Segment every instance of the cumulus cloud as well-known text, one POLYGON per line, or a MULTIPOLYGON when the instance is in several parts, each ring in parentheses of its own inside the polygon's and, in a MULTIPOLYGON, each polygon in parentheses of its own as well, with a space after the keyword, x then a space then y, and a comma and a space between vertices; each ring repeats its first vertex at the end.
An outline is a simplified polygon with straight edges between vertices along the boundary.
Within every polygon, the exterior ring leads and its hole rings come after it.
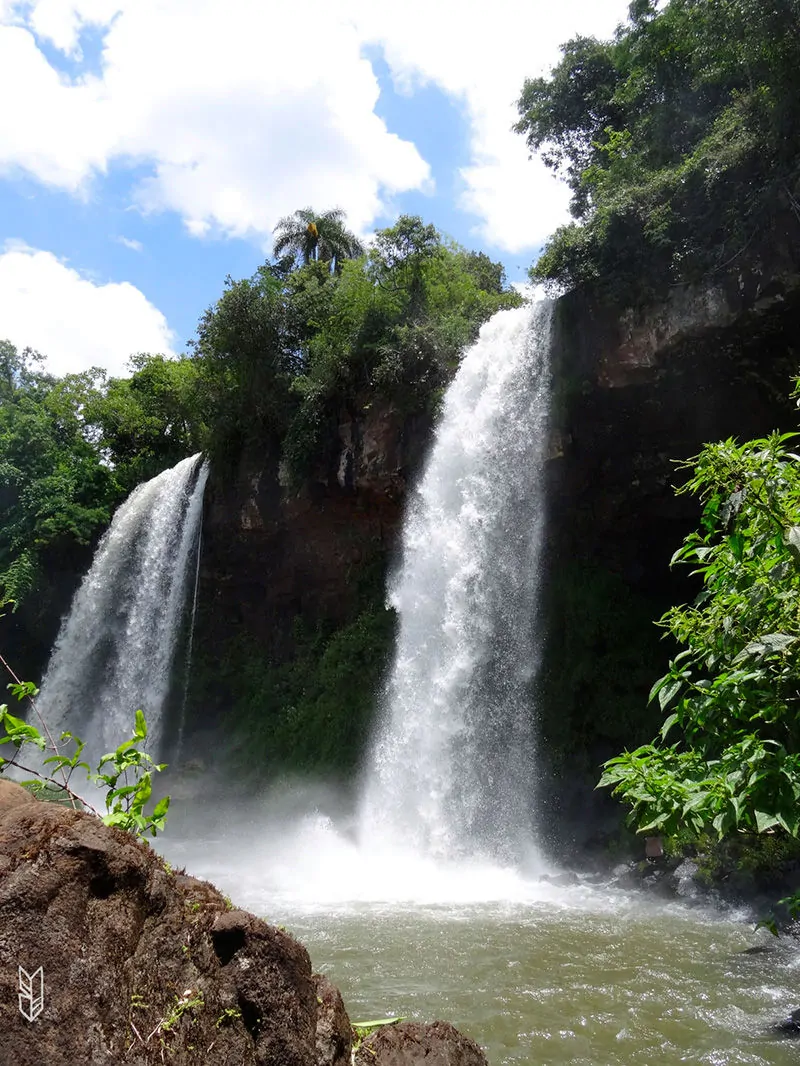
POLYGON ((142 211, 177 211, 190 234, 201 237, 216 233, 255 237, 267 244, 276 219, 302 205, 343 206, 353 227, 363 233, 400 192, 430 187, 430 168, 413 143, 396 135, 375 113, 380 87, 364 48, 382 48, 398 88, 411 92, 417 84, 434 84, 460 102, 469 124, 471 161, 462 171, 461 208, 475 216, 482 238, 511 252, 537 244, 565 217, 566 193, 538 163, 529 163, 523 140, 509 130, 516 117, 513 105, 525 76, 539 74, 557 60, 557 44, 577 32, 608 35, 625 14, 627 0, 559 0, 558 4, 504 0, 464 7, 463 0, 409 0, 401 5, 382 0, 311 0, 290 4, 244 0, 0 0, 0 91, 15 104, 0 111, 0 173, 22 170, 42 181, 84 197, 112 162, 135 165, 149 175, 137 185, 133 199, 142 211), (99 28, 104 35, 100 69, 70 77, 52 66, 38 44, 43 42, 79 60, 82 28, 99 28))
POLYGON ((306 204, 344 207, 354 228, 364 231, 394 193, 426 185, 430 169, 413 144, 390 131, 374 111, 380 87, 370 62, 361 55, 362 39, 342 7, 327 0, 305 0, 300 4, 253 4, 251 0, 37 0, 14 6, 16 25, 0 25, 0 90, 16 105, 0 111, 0 171, 21 168, 42 181, 84 196, 91 181, 115 160, 144 165, 151 173, 137 188, 134 198, 143 211, 177 210, 192 235, 268 236, 278 218, 306 204), (40 38, 71 54, 77 49, 82 24, 105 26, 101 71, 69 79, 54 69, 37 45, 40 38))
POLYGON ((0 252, 0 339, 7 339, 20 348, 31 347, 45 355, 47 370, 58 375, 99 366, 116 375, 124 374, 130 355, 143 351, 173 354, 174 337, 163 314, 134 286, 128 282, 100 284, 84 276, 48 251, 37 250, 19 242, 7 241, 0 252))

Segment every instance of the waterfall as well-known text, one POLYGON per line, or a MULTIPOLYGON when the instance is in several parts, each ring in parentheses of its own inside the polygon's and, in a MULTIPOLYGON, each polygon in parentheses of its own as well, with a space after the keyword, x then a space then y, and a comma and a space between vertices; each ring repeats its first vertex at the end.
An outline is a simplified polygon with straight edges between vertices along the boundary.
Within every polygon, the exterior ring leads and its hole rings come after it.
POLYGON ((188 634, 184 666, 180 715, 178 723, 177 741, 175 747, 175 758, 180 759, 182 752, 184 735, 186 723, 186 711, 191 673, 194 637, 200 580, 200 567, 202 551, 202 522, 198 522, 197 527, 197 542, 195 550, 195 571, 192 592, 188 634))
POLYGON ((149 728, 148 749, 157 755, 163 735, 163 714, 170 686, 171 670, 185 602, 191 557, 197 546, 208 466, 198 453, 136 488, 119 508, 99 544, 90 570, 81 584, 61 628, 42 685, 38 708, 54 733, 69 729, 85 740, 90 764, 131 734, 136 708, 144 711, 149 728))
POLYGON ((544 523, 544 473, 550 389, 549 356, 551 305, 546 303, 495 314, 466 354, 445 398, 441 419, 424 473, 410 500, 403 531, 401 564, 390 586, 390 601, 399 614, 399 635, 381 721, 367 770, 361 816, 362 843, 395 841, 417 852, 445 860, 476 855, 512 863, 530 852, 534 837, 529 810, 536 778, 531 713, 532 685, 539 659, 538 586, 544 523))

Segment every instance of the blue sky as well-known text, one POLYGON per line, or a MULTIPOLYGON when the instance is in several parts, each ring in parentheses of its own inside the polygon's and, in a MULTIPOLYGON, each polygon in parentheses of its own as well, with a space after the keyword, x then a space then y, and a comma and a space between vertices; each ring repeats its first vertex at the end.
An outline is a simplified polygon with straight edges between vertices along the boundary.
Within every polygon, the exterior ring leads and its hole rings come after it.
POLYGON ((608 35, 627 9, 619 0, 563 0, 556 11, 539 1, 498 0, 488 11, 442 0, 408 0, 401 10, 383 0, 301 0, 292 6, 266 0, 0 0, 0 89, 15 105, 0 112, 0 336, 41 349, 56 373, 98 364, 120 374, 130 353, 141 350, 183 351, 202 310, 220 294, 225 275, 248 276, 269 252, 274 221, 297 207, 344 207, 353 228, 366 235, 405 212, 419 214, 467 247, 480 248, 505 264, 509 280, 520 281, 547 234, 565 218, 566 192, 527 153, 521 138, 509 131, 523 77, 541 73, 558 60, 557 44, 577 32, 608 35))

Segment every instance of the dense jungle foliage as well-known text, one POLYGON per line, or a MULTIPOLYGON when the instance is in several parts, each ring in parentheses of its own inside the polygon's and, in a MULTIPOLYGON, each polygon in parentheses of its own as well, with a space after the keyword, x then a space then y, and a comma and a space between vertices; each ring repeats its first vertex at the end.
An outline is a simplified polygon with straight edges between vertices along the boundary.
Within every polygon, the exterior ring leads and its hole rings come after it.
POLYGON ((282 253, 242 281, 227 280, 221 299, 201 316, 191 353, 176 360, 152 353, 132 356, 130 378, 107 378, 99 369, 58 379, 42 371, 39 355, 0 344, 0 603, 19 602, 35 589, 49 558, 69 544, 90 544, 108 523, 114 508, 135 485, 200 449, 220 470, 234 463, 249 446, 282 456, 290 478, 298 486, 308 473, 332 418, 361 399, 385 399, 411 412, 435 404, 463 349, 494 311, 520 303, 519 295, 506 287, 502 268, 483 254, 467 251, 448 241, 418 217, 402 216, 394 226, 377 232, 368 254, 345 228, 341 212, 314 213, 307 209, 279 222, 276 245, 282 253))
POLYGON ((633 0, 629 21, 610 42, 577 36, 562 47, 563 58, 547 78, 527 80, 518 103, 520 118, 516 128, 552 169, 563 175, 572 191, 571 211, 576 221, 557 230, 531 271, 532 278, 564 288, 584 286, 626 302, 662 295, 671 284, 695 281, 732 267, 753 243, 800 215, 800 0, 659 0, 633 0))

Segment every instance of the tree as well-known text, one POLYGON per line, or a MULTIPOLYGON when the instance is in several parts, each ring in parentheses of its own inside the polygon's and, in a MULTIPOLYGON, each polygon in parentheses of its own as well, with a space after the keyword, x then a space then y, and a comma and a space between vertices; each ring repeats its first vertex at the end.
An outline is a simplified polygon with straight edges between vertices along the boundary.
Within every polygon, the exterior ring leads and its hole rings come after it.
POLYGON ((40 357, 26 349, 21 353, 6 341, 0 345, 0 569, 0 605, 10 601, 17 603, 36 585, 44 555, 54 556, 71 544, 87 544, 108 521, 113 507, 123 495, 115 473, 104 461, 94 428, 86 413, 98 395, 102 372, 90 371, 57 379, 36 369, 40 357))
POLYGON ((289 313, 289 290, 285 281, 268 265, 258 269, 253 277, 237 281, 227 277, 222 297, 203 314, 198 325, 194 350, 199 370, 200 408, 202 420, 209 426, 209 446, 213 459, 236 460, 247 445, 274 449, 282 437, 292 404, 289 386, 298 369, 296 339, 289 313))
POLYGON ((531 273, 535 280, 556 282, 569 288, 585 284, 627 299, 663 294, 671 283, 696 280, 727 268, 759 234, 795 216, 800 133, 800 0, 672 0, 662 7, 653 0, 637 0, 630 7, 630 20, 609 42, 577 37, 562 47, 562 58, 549 77, 526 80, 518 105, 520 119, 515 128, 571 188, 574 223, 557 230, 531 273))
POLYGON ((113 463, 119 481, 130 489, 202 448, 205 442, 206 430, 201 411, 201 362, 192 358, 171 359, 159 354, 138 353, 129 360, 134 373, 128 378, 111 378, 102 392, 95 394, 87 405, 86 418, 97 426, 101 434, 99 443, 113 463))
POLYGON ((403 290, 407 295, 409 313, 412 318, 419 316, 424 309, 426 290, 424 278, 425 266, 443 251, 441 236, 433 225, 424 223, 419 216, 401 215, 394 226, 376 232, 374 246, 370 254, 370 265, 372 273, 379 285, 397 291, 403 290))
POLYGON ((599 786, 610 787, 632 808, 631 816, 639 831, 712 833, 721 838, 738 830, 757 834, 775 830, 797 837, 800 833, 800 531, 800 456, 790 449, 798 434, 775 435, 740 445, 731 440, 705 447, 694 461, 694 474, 681 491, 697 493, 704 502, 701 530, 690 535, 672 561, 694 566, 704 585, 695 603, 672 608, 660 622, 684 648, 670 661, 668 673, 655 684, 650 695, 668 715, 657 741, 608 761, 599 786))
POLYGON ((380 398, 409 413, 431 408, 438 400, 466 345, 474 338, 481 324, 497 310, 521 304, 520 294, 504 287, 502 266, 443 240, 437 229, 417 216, 401 216, 392 227, 378 230, 368 256, 344 263, 339 276, 329 276, 325 282, 314 273, 317 263, 297 270, 289 282, 291 307, 302 306, 313 313, 313 327, 303 334, 300 370, 292 383, 292 393, 300 400, 283 442, 283 453, 294 479, 302 480, 322 454, 322 438, 326 425, 344 407, 358 406, 360 397, 380 398))
POLYGON ((345 227, 346 213, 340 209, 332 209, 318 214, 310 208, 296 210, 292 215, 281 218, 275 228, 274 254, 276 258, 289 255, 299 258, 304 265, 314 261, 330 263, 332 271, 340 271, 343 260, 356 258, 363 254, 363 246, 356 236, 345 227))

